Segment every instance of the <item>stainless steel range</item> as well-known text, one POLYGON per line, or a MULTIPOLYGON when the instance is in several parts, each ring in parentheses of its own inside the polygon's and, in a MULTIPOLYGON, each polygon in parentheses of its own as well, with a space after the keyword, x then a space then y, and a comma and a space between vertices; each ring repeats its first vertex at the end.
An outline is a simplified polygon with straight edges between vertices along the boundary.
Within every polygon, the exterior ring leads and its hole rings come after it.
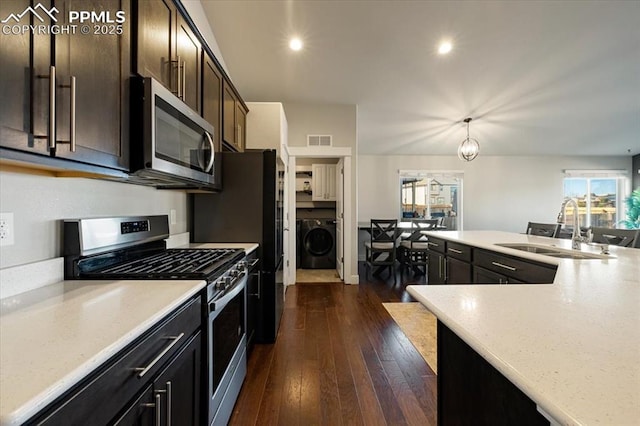
POLYGON ((151 216, 77 219, 64 221, 65 279, 140 279, 159 280, 204 279, 207 283, 203 296, 204 300, 203 323, 207 333, 206 351, 207 369, 208 424, 226 424, 230 417, 246 373, 246 301, 247 263, 243 249, 166 248, 166 240, 169 236, 168 216, 151 216))

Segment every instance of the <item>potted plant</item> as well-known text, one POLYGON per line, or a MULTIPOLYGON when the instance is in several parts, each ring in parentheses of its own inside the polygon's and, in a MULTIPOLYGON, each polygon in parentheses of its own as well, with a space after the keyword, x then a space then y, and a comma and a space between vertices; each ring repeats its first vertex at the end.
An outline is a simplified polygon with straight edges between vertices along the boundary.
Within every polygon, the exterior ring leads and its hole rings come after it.
POLYGON ((619 221, 625 228, 630 229, 640 229, 640 187, 634 190, 629 197, 625 198, 625 202, 627 209, 627 218, 624 220, 619 221))

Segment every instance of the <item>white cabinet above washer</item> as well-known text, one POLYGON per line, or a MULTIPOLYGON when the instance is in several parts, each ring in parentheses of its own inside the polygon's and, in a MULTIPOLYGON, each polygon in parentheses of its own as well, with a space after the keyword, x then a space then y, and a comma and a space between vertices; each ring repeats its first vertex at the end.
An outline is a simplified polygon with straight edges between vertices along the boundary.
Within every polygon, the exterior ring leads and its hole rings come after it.
POLYGON ((337 175, 336 177, 337 169, 336 164, 312 164, 312 201, 336 201, 336 189, 337 175))

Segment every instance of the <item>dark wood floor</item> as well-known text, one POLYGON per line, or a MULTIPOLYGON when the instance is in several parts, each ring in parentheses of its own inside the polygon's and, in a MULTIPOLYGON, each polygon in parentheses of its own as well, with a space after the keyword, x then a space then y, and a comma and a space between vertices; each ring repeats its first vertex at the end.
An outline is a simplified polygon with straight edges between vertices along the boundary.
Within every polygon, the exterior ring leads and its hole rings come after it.
POLYGON ((424 283, 424 277, 409 277, 403 285, 398 275, 397 283, 374 277, 368 280, 361 264, 360 271, 361 285, 327 284, 299 284, 288 288, 285 307, 277 341, 274 345, 256 345, 249 357, 247 376, 230 422, 231 425, 319 425, 431 425, 436 423, 436 376, 382 306, 382 302, 414 301, 403 288, 410 283, 424 283))

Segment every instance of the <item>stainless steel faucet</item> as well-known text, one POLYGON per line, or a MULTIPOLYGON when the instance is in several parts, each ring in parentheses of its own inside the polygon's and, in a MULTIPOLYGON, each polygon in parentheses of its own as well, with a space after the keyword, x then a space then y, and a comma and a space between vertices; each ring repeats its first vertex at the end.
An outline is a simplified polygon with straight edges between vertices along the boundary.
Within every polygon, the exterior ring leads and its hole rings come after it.
POLYGON ((571 204, 574 208, 573 221, 572 245, 572 249, 577 250, 581 250, 581 244, 584 240, 581 236, 579 222, 578 205, 576 200, 572 198, 565 198, 562 204, 561 209, 558 215, 557 219, 557 223, 564 224, 566 216, 566 210, 567 204, 571 204))

